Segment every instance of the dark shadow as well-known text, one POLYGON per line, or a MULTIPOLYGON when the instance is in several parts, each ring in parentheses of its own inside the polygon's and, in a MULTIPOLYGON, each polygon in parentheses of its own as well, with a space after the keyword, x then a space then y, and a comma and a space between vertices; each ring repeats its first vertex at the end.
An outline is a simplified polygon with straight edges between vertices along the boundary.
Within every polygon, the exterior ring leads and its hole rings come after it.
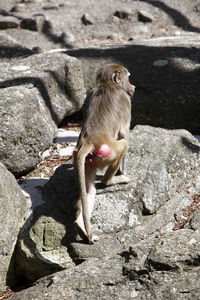
POLYGON ((50 41, 56 44, 60 44, 61 47, 66 48, 72 49, 73 47, 73 46, 65 42, 65 40, 63 36, 64 35, 58 36, 57 35, 53 33, 53 29, 51 23, 49 21, 45 21, 42 28, 42 32, 45 37, 50 41))
POLYGON ((199 120, 200 110, 200 66, 200 58, 198 46, 166 46, 162 45, 158 46, 132 45, 106 49, 79 49, 66 51, 66 54, 76 57, 81 60, 86 69, 85 73, 89 78, 85 78, 85 82, 93 81, 95 85, 95 75, 101 61, 105 62, 117 62, 127 67, 131 74, 130 80, 136 87, 135 93, 132 100, 132 121, 131 125, 132 129, 136 124, 147 125, 172 129, 178 129, 183 128, 195 134, 200 134, 200 124, 199 120), (154 66, 154 61, 167 60, 167 65, 159 67, 154 66))
MULTIPOLYGON (((34 51, 24 47, 20 45, 3 45, 0 41, 0 58, 4 59, 21 58, 25 58, 35 53, 34 51)), ((0 8, 0 15, 5 16, 9 16, 14 17, 21 21, 23 18, 12 13, 10 13, 5 10, 0 8)))
MULTIPOLYGON (((25 229, 29 225, 33 231, 38 229, 33 229, 34 226, 39 219, 43 216, 49 217, 56 221, 56 222, 64 225, 66 233, 60 244, 66 247, 66 253, 72 251, 70 244, 73 242, 83 243, 83 241, 77 240, 77 233, 74 224, 77 211, 77 202, 79 198, 79 187, 77 181, 77 176, 71 164, 64 164, 60 167, 58 167, 48 183, 46 179, 28 179, 32 182, 27 187, 23 185, 23 190, 27 191, 31 197, 32 204, 31 208, 32 212, 21 229, 20 233, 25 234, 25 238, 23 240, 24 246, 27 247, 32 255, 36 251, 38 257, 41 256, 40 264, 37 265, 37 275, 39 271, 42 277, 64 269, 57 264, 49 261, 49 264, 47 257, 43 258, 41 253, 37 250, 37 246, 36 244, 30 235, 30 232, 25 229), (35 190, 30 186, 38 188, 39 194, 35 195, 35 190), (39 199, 36 199, 37 195, 39 199)), ((20 285, 23 279, 27 286, 39 278, 34 272, 28 275, 32 277, 32 280, 27 280, 26 271, 22 270, 15 260, 16 255, 20 255, 16 246, 8 273, 7 282, 10 287, 14 288, 20 285), (13 268, 18 281, 14 283, 13 278, 13 268)), ((42 248, 44 252, 49 251, 48 244, 45 240, 45 235, 48 230, 48 223, 44 223, 43 234, 43 246, 42 248)), ((37 264, 33 259, 29 264, 37 264)))
MULTIPOLYGON (((7 278, 7 283, 11 288, 15 290, 20 287, 23 282, 26 285, 22 288, 26 288, 29 286, 35 281, 40 278, 64 269, 59 265, 50 261, 45 257, 45 253, 58 248, 62 246, 66 247, 66 257, 69 255, 76 265, 82 263, 85 259, 79 257, 76 253, 76 248, 74 245, 79 244, 83 244, 86 250, 90 251, 93 246, 88 244, 78 236, 74 223, 76 219, 77 211, 77 203, 80 198, 80 190, 77 175, 72 165, 71 159, 67 163, 57 168, 54 174, 49 180, 40 178, 30 178, 21 184, 21 188, 30 195, 32 204, 30 209, 30 213, 19 233, 19 241, 21 241, 23 245, 33 256, 37 255, 38 259, 34 260, 33 258, 28 261, 27 257, 23 257, 23 253, 19 249, 17 244, 13 254, 7 278), (51 232, 55 230, 53 227, 54 222, 43 219, 39 225, 38 223, 41 217, 47 217, 52 219, 58 224, 64 225, 65 229, 65 235, 61 236, 61 232, 55 235, 53 249, 51 244, 49 247, 48 239, 51 238, 51 232), (29 271, 26 272, 26 263, 29 264, 29 271), (19 261, 23 263, 23 268, 19 265, 19 261), (42 245, 37 242, 42 241, 42 245), (33 236, 37 241, 35 243, 33 236), (39 235, 41 239, 37 239, 39 235), (33 272, 30 272, 31 267, 33 272), (34 272, 35 268, 38 271, 34 272), (49 232, 47 236, 45 235, 49 232)), ((97 175, 97 179, 101 178, 97 175)))
POLYGON ((137 258, 137 253, 131 248, 133 247, 129 247, 129 250, 125 250, 119 255, 124 258, 125 258, 125 263, 129 263, 130 260, 136 258, 137 258))
POLYGON ((181 13, 175 9, 172 8, 166 4, 162 2, 154 0, 139 0, 140 2, 144 2, 149 4, 160 9, 173 19, 175 25, 179 27, 180 27, 186 31, 190 31, 199 33, 200 32, 200 28, 195 27, 191 25, 187 17, 186 17, 181 13))
POLYGON ((73 136, 72 136, 68 137, 67 142, 65 137, 60 137, 56 138, 56 142, 59 143, 65 142, 72 143, 76 143, 77 141, 77 137, 73 136))
POLYGON ((184 145, 191 151, 195 153, 200 153, 200 146, 192 142, 188 138, 184 137, 182 137, 181 140, 183 144, 184 145))
POLYGON ((1 8, 0 11, 0 15, 5 16, 9 16, 10 14, 5 10, 1 8))
POLYGON ((49 95, 48 91, 45 85, 41 79, 40 78, 32 77, 19 77, 21 78, 17 78, 8 80, 1 82, 0 83, 0 88, 4 88, 16 86, 19 86, 27 84, 33 84, 33 86, 37 88, 45 102, 45 103, 49 110, 52 118, 57 125, 59 121, 57 116, 53 108, 51 103, 51 99, 49 95))
POLYGON ((21 58, 25 58, 34 54, 34 51, 31 50, 23 47, 21 46, 12 46, 0 45, 0 58, 4 59, 21 58))
POLYGON ((0 15, 5 16, 11 16, 17 18, 18 20, 22 20, 23 18, 14 14, 12 10, 11 9, 11 13, 5 10, 0 8, 0 15))

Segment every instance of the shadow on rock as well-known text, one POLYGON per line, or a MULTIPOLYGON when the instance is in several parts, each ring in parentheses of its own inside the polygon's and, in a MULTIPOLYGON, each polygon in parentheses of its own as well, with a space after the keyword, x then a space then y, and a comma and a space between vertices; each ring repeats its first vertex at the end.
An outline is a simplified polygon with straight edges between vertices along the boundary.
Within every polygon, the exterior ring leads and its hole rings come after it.
POLYGON ((19 45, 20 46, 7 46, 1 45, 0 48, 0 58, 6 59, 19 58, 25 58, 34 54, 35 53, 31 50, 23 47, 19 45))
POLYGON ((182 141, 183 145, 184 145, 190 150, 195 153, 199 153, 200 151, 200 146, 192 142, 188 139, 186 137, 182 137, 182 141))
POLYGON ((95 85, 95 76, 96 72, 103 64, 116 62, 127 67, 131 73, 130 80, 136 87, 135 93, 133 97, 132 114, 132 129, 136 124, 147 125, 171 129, 178 129, 183 128, 195 134, 200 133, 199 120, 200 109, 199 96, 200 92, 198 82, 200 74, 199 69, 199 39, 197 35, 193 37, 170 37, 148 40, 136 43, 132 45, 106 49, 85 49, 69 50, 65 53, 76 57, 81 60, 83 64, 85 85, 88 91, 95 85))
MULTIPOLYGON (((30 216, 29 216, 20 233, 16 249, 16 273, 19 285, 21 281, 25 281, 28 284, 42 277, 60 270, 73 267, 75 264, 70 256, 70 244, 76 240, 76 233, 74 225, 77 210, 76 205, 77 201, 79 198, 79 189, 75 172, 71 165, 62 165, 61 167, 57 168, 54 174, 47 184, 38 186, 42 191, 44 203, 36 207, 30 216)), ((32 203, 32 207, 34 207, 36 203, 32 203)), ((38 184, 37 178, 35 184, 38 184)), ((41 204, 40 200, 37 204, 41 204)))
POLYGON ((45 21, 42 28, 42 32, 47 39, 52 42, 56 44, 60 44, 61 47, 65 47, 70 49, 74 47, 73 46, 66 42, 62 36, 62 35, 60 36, 56 35, 53 31, 53 27, 51 23, 49 21, 45 21))
POLYGON ((192 26, 187 17, 177 10, 171 7, 166 4, 159 1, 139 0, 142 2, 144 2, 149 4, 160 9, 164 12, 170 17, 172 18, 176 26, 183 28, 185 31, 200 32, 200 29, 196 27, 192 26))
POLYGON ((49 110, 52 118, 57 125, 58 123, 58 118, 53 108, 50 97, 49 92, 46 87, 44 82, 40 78, 34 77, 20 77, 18 78, 13 79, 9 80, 6 80, 2 82, 0 82, 0 88, 3 88, 17 86, 22 86, 27 84, 31 84, 38 89, 39 92, 42 98, 44 99, 45 103, 49 110))

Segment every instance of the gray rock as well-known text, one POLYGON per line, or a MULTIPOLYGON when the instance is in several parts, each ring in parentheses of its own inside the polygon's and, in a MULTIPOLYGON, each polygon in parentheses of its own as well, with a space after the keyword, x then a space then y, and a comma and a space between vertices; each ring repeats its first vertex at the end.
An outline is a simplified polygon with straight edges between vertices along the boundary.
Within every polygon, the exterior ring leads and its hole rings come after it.
POLYGON ((32 217, 31 223, 27 222, 20 234, 16 255, 18 267, 17 275, 25 274, 30 281, 52 272, 52 264, 55 271, 63 268, 72 266, 70 259, 76 263, 95 258, 115 255, 131 245, 140 243, 141 239, 148 239, 172 230, 175 222, 175 215, 181 215, 182 209, 193 201, 192 197, 200 188, 194 183, 199 173, 200 158, 199 154, 200 144, 192 135, 184 130, 171 131, 159 128, 154 128, 147 126, 136 126, 130 135, 130 143, 127 158, 127 173, 132 181, 127 185, 119 185, 103 188, 97 179, 97 192, 95 208, 92 218, 94 234, 100 235, 100 240, 91 246, 80 242, 80 238, 77 237, 73 225, 76 213, 76 204, 79 198, 79 190, 76 175, 70 162, 56 169, 55 173, 51 178, 44 191, 45 204, 37 208, 32 217), (41 264, 45 266, 43 271, 37 266, 41 264), (186 194, 189 188, 191 187, 190 194, 186 194), (60 263, 58 252, 62 259, 60 263), (178 191, 181 186, 182 192, 178 191), (64 254, 64 247, 67 248, 64 254))
POLYGON ((60 7, 64 7, 66 2, 64 1, 66 0, 61 0, 58 2, 60 7))
POLYGON ((138 20, 142 22, 152 22, 154 21, 154 17, 153 16, 150 12, 143 10, 139 10, 138 13, 138 20))
POLYGON ((59 3, 56 1, 50 1, 49 3, 45 4, 42 8, 45 10, 52 10, 60 8, 59 7, 59 3))
POLYGON ((127 8, 123 8, 125 9, 117 10, 116 11, 114 14, 114 16, 115 16, 121 19, 128 19, 132 16, 132 12, 131 9, 127 8))
POLYGON ((128 161, 131 162, 127 165, 128 170, 134 169, 132 180, 135 181, 136 193, 144 207, 144 213, 150 214, 156 212, 158 208, 175 195, 179 187, 186 187, 188 181, 192 184, 193 170, 195 170, 195 176, 199 175, 196 168, 200 162, 199 153, 199 142, 188 132, 184 130, 180 130, 170 131, 159 128, 152 128, 148 126, 141 127, 136 125, 129 146, 129 150, 128 161))
POLYGON ((0 8, 0 15, 5 16, 9 16, 9 14, 7 10, 0 8))
POLYGON ((111 41, 115 41, 115 42, 119 39, 119 35, 116 33, 111 33, 110 36, 109 34, 107 38, 113 40, 111 41))
POLYGON ((82 23, 85 25, 91 25, 95 23, 95 21, 93 17, 86 13, 87 14, 84 14, 81 18, 82 23))
POLYGON ((0 16, 0 30, 11 28, 17 28, 19 25, 19 20, 17 18, 10 16, 0 16))
POLYGON ((97 69, 104 64, 113 62, 117 62, 127 67, 131 74, 130 80, 135 84, 136 88, 135 94, 133 98, 132 121, 132 126, 139 124, 147 124, 153 126, 167 128, 184 128, 196 134, 200 132, 199 120, 200 110, 200 88, 197 83, 200 78, 198 55, 200 44, 200 39, 198 34, 179 37, 165 37, 146 40, 134 41, 132 45, 109 49, 93 49, 69 50, 66 52, 80 59, 83 63, 85 85, 88 91, 95 85, 95 76, 97 69), (167 60, 168 64, 161 67, 153 66, 153 62, 159 60, 167 60))
POLYGON ((123 279, 122 270, 123 262, 123 258, 118 257, 111 259, 110 258, 104 259, 93 259, 85 264, 84 263, 76 268, 68 271, 64 271, 56 274, 43 280, 42 283, 38 283, 38 291, 34 287, 13 296, 13 299, 25 299, 29 296, 29 299, 50 299, 51 297, 54 299, 64 298, 69 299, 110 299, 110 297, 121 299, 122 294, 124 299, 131 299, 127 297, 134 289, 133 284, 126 286, 126 278, 123 279), (118 288, 115 287, 116 282, 118 282, 118 288), (45 287, 49 286, 48 289, 45 287), (61 288, 60 281, 62 285, 61 288))
POLYGON ((27 18, 25 19, 23 19, 20 23, 20 27, 24 29, 33 30, 31 31, 36 31, 38 30, 37 23, 35 19, 27 18))
POLYGON ((32 50, 34 53, 34 54, 38 54, 43 52, 43 51, 40 47, 36 46, 38 47, 33 47, 32 50))
POLYGON ((34 3, 38 4, 39 2, 39 4, 45 1, 41 0, 27 0, 28 3, 34 3))
POLYGON ((0 120, 1 124, 0 145, 1 160, 13 174, 19 175, 32 169, 40 160, 40 153, 46 149, 50 144, 55 136, 57 125, 66 116, 80 109, 83 103, 85 97, 85 93, 80 62, 76 59, 59 53, 46 53, 32 56, 24 60, 20 60, 8 63, 1 63, 2 70, 0 78, 1 79, 0 86, 0 120))
POLYGON ((183 230, 168 233, 162 237, 156 240, 154 245, 151 250, 150 254, 148 257, 148 263, 155 269, 159 271, 164 270, 189 269, 189 266, 199 265, 200 247, 199 230, 181 229, 183 230))
POLYGON ((46 105, 41 102, 41 97, 38 89, 29 83, 22 86, 12 86, 5 89, 0 89, 0 118, 1 122, 0 145, 0 152, 1 160, 11 172, 17 176, 31 170, 40 160, 40 152, 48 147, 54 138, 56 131, 56 126, 46 105))
POLYGON ((14 5, 10 11, 13 12, 24 12, 26 9, 26 5, 23 3, 16 3, 18 4, 14 5))
POLYGON ((0 164, 0 205, 1 209, 0 218, 0 273, 0 290, 5 288, 6 285, 11 283, 14 284, 13 279, 14 270, 13 259, 13 254, 19 230, 23 223, 24 218, 26 211, 28 207, 28 204, 19 187, 14 177, 5 167, 1 162, 0 164))
MULTIPOLYGON (((74 172, 70 172, 66 170, 65 179, 67 178, 67 184, 63 186, 68 193, 67 201, 57 201, 58 197, 51 186, 47 185, 45 191, 47 189, 51 195, 49 198, 45 197, 46 203, 36 208, 36 209, 24 225, 19 236, 16 254, 16 259, 17 263, 16 272, 17 276, 25 276, 29 282, 31 282, 43 276, 60 270, 66 268, 70 268, 74 266, 70 253, 71 253, 70 241, 74 239, 75 232, 74 231, 73 224, 75 216, 75 199, 79 193, 76 178, 74 172), (73 186, 75 194, 69 194, 73 186)), ((64 192, 58 189, 59 194, 64 192)), ((61 166, 61 173, 63 174, 63 169, 61 166)), ((60 172, 58 168, 56 172, 60 172)))
MULTIPOLYGON (((34 21, 35 23, 36 30, 44 34, 45 33, 52 29, 52 23, 50 21, 46 20, 46 18, 44 14, 34 14, 31 19, 33 24, 34 21)), ((28 27, 27 29, 29 29, 28 27)))
POLYGON ((196 12, 200 13, 200 4, 197 4, 194 8, 196 12))
POLYGON ((75 36, 70 32, 63 32, 60 37, 63 42, 69 44, 73 44, 75 41, 75 36))
POLYGON ((59 299, 63 298, 70 299, 123 299, 157 299, 199 299, 200 293, 199 278, 200 274, 199 259, 199 232, 194 233, 190 230, 182 230, 179 232, 173 232, 163 237, 154 240, 152 239, 135 244, 130 244, 130 247, 121 252, 120 256, 112 256, 101 259, 100 258, 92 259, 70 270, 65 270, 46 277, 37 281, 34 286, 11 297, 11 299, 59 299))
MULTIPOLYGON (((34 217, 30 224, 32 230, 28 231, 26 227, 21 231, 20 236, 17 247, 17 262, 15 275, 26 278, 27 282, 32 282, 46 275, 51 274, 57 271, 74 267, 75 265, 67 251, 66 245, 62 245, 62 242, 65 237, 66 230, 64 224, 56 223, 56 220, 54 220, 53 216, 38 215, 38 210, 35 211, 34 217), (34 223, 37 219, 37 221, 34 225, 34 223)), ((43 210, 45 214, 47 212, 43 210)), ((41 208, 40 211, 41 214, 41 208)))
POLYGON ((189 218, 188 223, 186 227, 194 230, 200 229, 200 210, 197 211, 189 218))

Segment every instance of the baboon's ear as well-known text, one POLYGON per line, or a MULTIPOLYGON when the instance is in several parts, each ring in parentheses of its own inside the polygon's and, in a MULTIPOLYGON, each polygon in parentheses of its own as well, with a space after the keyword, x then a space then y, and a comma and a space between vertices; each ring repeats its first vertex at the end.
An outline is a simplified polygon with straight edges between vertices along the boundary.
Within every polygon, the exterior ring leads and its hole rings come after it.
POLYGON ((116 71, 114 75, 114 79, 113 77, 114 81, 114 82, 118 83, 117 84, 121 82, 121 75, 119 71, 116 71))

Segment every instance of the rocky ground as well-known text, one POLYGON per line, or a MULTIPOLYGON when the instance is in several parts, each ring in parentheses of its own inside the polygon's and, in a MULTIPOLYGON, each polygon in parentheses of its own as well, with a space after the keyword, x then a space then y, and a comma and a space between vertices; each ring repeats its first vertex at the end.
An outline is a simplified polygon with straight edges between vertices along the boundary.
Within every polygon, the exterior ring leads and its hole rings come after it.
MULTIPOLYGON (((84 48, 107 47, 115 45, 130 45, 137 40, 168 36, 180 36, 200 32, 200 0, 162 0, 158 1, 148 0, 114 0, 108 1, 102 0, 98 1, 92 0, 87 0, 83 1, 77 0, 11 0, 7 1, 0 0, 0 32, 13 39, 25 47, 39 52, 61 48, 84 48)), ((53 168, 56 160, 61 161, 55 145, 51 152, 54 158, 49 161, 47 156, 43 161, 53 168)), ((39 173, 44 172, 48 169, 42 168, 40 164, 36 170, 31 175, 39 173)), ((1 55, 4 56, 4 50, 0 50, 1 55)), ((66 146, 62 144, 61 148, 66 146)))
MULTIPOLYGON (((60 48, 71 48, 108 47, 111 45, 126 45, 141 39, 152 38, 166 36, 178 36, 186 34, 192 34, 195 32, 200 32, 200 0, 163 0, 159 1, 143 0, 114 0, 110 1, 100 0, 101 1, 89 0, 84 1, 76 0, 61 0, 57 1, 53 0, 0 0, 1 13, 0 26, 4 23, 5 18, 13 17, 18 24, 15 29, 8 25, 0 32, 4 32, 25 47, 39 51, 45 51, 60 48), (47 29, 43 28, 31 26, 31 21, 36 20, 39 25, 37 18, 40 18, 48 24, 47 29)), ((36 169, 19 179, 20 183, 29 178, 34 177, 49 178, 54 172, 57 167, 70 158, 74 144, 69 142, 71 132, 67 133, 67 130, 74 130, 78 133, 80 130, 80 125, 73 122, 66 123, 62 124, 62 128, 58 134, 62 134, 62 129, 65 136, 65 141, 61 143, 57 140, 50 149, 43 154, 43 159, 38 165, 36 169)))
MULTIPOLYGON (((109 1, 101 0, 97 1, 93 0, 87 0, 83 1, 79 0, 19 0, 0 0, 0 34, 1 32, 0 43, 3 35, 36 52, 43 52, 61 48, 73 49, 80 48, 102 48, 119 45, 130 45, 134 42, 145 39, 149 39, 157 37, 193 35, 200 32, 200 0, 163 0, 158 1, 144 0, 113 0, 109 1)), ((70 158, 75 141, 80 130, 80 125, 72 120, 67 120, 58 131, 58 136, 51 148, 43 153, 42 160, 35 170, 18 180, 27 197, 32 198, 31 200, 37 206, 42 200, 39 195, 43 187, 39 183, 35 186, 29 186, 29 178, 34 178, 49 179, 54 173, 56 169, 70 158)), ((199 207, 193 207, 195 204, 195 199, 185 212, 185 219, 175 225, 176 229, 181 228, 182 222, 185 224, 187 220, 199 207)), ((13 292, 8 290, 4 293, 0 294, 0 300, 9 296, 13 292)), ((0 47, 0 57, 8 57, 4 49, 0 47)), ((196 202, 199 203, 199 197, 196 202)))
POLYGON ((144 0, 113 0, 109 1, 101 0, 100 1, 90 0, 83 1, 77 0, 72 1, 68 0, 8 0, 10 1, 0 0, 0 28, 6 30, 5 33, 16 40, 21 44, 29 48, 33 48, 38 47, 42 50, 49 50, 57 48, 72 48, 103 47, 113 45, 129 44, 140 39, 167 36, 177 36, 200 31, 200 2, 197 0, 162 0, 158 1, 144 0))

